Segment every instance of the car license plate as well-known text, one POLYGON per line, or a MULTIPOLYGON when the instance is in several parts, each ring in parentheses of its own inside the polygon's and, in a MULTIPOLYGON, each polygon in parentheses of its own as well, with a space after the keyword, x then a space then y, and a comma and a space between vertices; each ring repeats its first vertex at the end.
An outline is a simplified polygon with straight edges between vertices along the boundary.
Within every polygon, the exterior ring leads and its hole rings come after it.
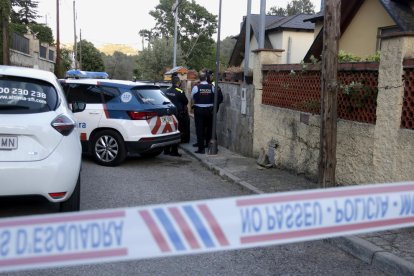
POLYGON ((0 136, 0 150, 14 150, 18 148, 18 140, 17 136, 0 136))
POLYGON ((172 123, 173 121, 173 120, 172 116, 164 116, 160 118, 162 123, 172 123))

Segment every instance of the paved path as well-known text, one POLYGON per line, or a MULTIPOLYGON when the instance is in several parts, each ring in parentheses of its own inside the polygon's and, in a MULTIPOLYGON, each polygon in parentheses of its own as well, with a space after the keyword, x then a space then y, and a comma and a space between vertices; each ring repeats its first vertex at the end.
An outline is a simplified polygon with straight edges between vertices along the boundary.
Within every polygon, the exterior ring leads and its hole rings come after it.
MULTIPOLYGON (((190 143, 180 145, 181 149, 192 155, 200 161, 206 166, 221 176, 240 185, 254 193, 272 193, 282 191, 300 190, 307 189, 318 188, 317 184, 301 176, 296 175, 289 172, 274 168, 266 169, 258 166, 255 159, 241 156, 224 148, 220 147, 217 155, 200 154, 193 153, 197 149, 191 146, 196 141, 193 137, 190 143)), ((340 248, 390 275, 414 275, 414 228, 406 228, 397 230, 331 239, 326 241, 341 247, 340 248)))

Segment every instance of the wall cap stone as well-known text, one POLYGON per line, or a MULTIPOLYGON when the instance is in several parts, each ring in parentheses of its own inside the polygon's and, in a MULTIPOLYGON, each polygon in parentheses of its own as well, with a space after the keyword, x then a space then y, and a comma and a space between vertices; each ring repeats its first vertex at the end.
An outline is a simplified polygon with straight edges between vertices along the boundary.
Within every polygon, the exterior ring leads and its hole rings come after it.
POLYGON ((253 53, 268 52, 273 52, 280 53, 278 52, 283 52, 286 50, 280 49, 257 49, 252 51, 253 53))

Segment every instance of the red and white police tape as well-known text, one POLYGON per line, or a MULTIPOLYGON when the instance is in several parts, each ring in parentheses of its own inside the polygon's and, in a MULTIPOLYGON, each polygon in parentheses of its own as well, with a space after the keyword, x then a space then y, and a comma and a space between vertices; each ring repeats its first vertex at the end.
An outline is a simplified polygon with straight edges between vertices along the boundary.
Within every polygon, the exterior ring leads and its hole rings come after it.
POLYGON ((313 240, 383 230, 414 226, 414 182, 357 186, 239 197, 120 209, 0 219, 0 272, 17 270, 120 261, 237 249, 313 240))

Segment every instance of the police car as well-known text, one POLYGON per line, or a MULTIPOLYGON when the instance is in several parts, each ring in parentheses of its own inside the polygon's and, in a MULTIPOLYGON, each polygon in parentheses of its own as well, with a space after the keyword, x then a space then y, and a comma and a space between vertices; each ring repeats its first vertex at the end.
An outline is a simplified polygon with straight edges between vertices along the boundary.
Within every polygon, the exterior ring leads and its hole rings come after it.
POLYGON ((0 196, 15 196, 36 195, 43 196, 51 202, 60 203, 60 211, 78 211, 80 206, 80 192, 81 146, 73 112, 82 111, 78 103, 74 103, 72 111, 70 110, 61 87, 54 74, 46 71, 12 66, 0 66, 0 196))
POLYGON ((178 129, 178 122, 175 116, 175 107, 164 95, 158 86, 154 85, 130 81, 103 79, 80 78, 76 79, 71 78, 60 80, 69 103, 76 102, 86 102, 85 111, 75 114, 77 125, 79 129, 83 152, 92 154, 94 159, 98 164, 106 166, 116 166, 123 162, 127 155, 157 156, 162 152, 164 147, 173 144, 180 143, 180 133, 178 129))

